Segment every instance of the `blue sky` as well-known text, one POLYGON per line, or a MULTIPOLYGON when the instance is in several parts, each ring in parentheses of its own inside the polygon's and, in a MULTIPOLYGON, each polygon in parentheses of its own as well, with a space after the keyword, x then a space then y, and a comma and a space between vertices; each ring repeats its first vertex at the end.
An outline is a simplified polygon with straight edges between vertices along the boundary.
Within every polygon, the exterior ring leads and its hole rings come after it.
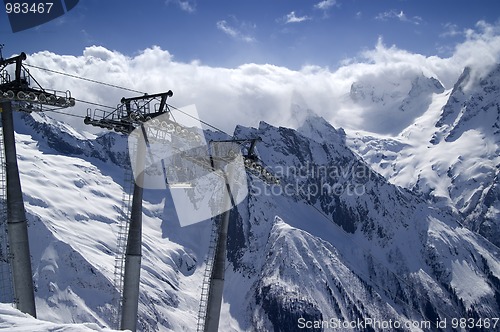
POLYGON ((5 56, 24 51, 30 54, 45 49, 58 54, 81 55, 85 47, 95 45, 102 46, 129 56, 134 56, 144 49, 156 45, 172 54, 177 61, 186 62, 198 60, 203 64, 220 67, 233 67, 246 63, 267 63, 298 69, 305 65, 315 65, 336 68, 344 59, 354 57, 360 52, 374 47, 381 36, 385 44, 428 56, 437 55, 444 57, 451 55, 454 45, 464 40, 464 30, 473 28, 480 19, 490 23, 498 22, 500 14, 500 1, 492 0, 262 0, 158 0, 136 1, 110 0, 80 0, 79 4, 64 16, 41 26, 12 34, 5 12, 0 13, 0 42, 6 45, 4 50, 5 56))

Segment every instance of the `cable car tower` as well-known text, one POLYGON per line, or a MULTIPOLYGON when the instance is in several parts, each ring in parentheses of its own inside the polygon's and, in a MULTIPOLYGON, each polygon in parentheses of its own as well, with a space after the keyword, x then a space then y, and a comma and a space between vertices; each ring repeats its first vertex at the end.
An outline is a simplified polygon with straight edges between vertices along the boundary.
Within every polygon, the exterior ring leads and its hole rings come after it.
MULTIPOLYGON (((142 207, 144 180, 144 174, 140 173, 134 181, 132 202, 130 208, 130 217, 128 221, 128 233, 124 236, 126 240, 125 258, 117 253, 118 266, 124 266, 124 271, 119 270, 118 286, 121 297, 118 302, 118 309, 119 329, 136 331, 139 295, 140 274, 142 250, 142 207)), ((144 122, 155 118, 168 112, 167 98, 174 95, 170 89, 168 92, 121 99, 121 103, 114 111, 104 111, 96 108, 93 112, 89 109, 84 121, 85 124, 91 125, 129 135, 137 128, 141 130, 145 139, 147 139, 144 126, 144 122), (151 110, 150 104, 156 100, 160 100, 151 110)), ((147 142, 138 139, 136 149, 136 169, 140 170, 144 169, 147 142)))
POLYGON ((74 106, 75 100, 68 91, 44 90, 21 63, 27 58, 25 53, 6 59, 1 55, 2 44, 0 47, 0 100, 5 159, 6 194, 7 198, 7 214, 6 227, 8 236, 9 258, 12 269, 12 276, 14 292, 14 301, 20 311, 36 317, 33 282, 28 236, 27 223, 17 161, 12 111, 37 112, 59 109, 74 106), (37 83, 37 87, 30 87, 31 80, 37 83), (14 65, 14 70, 10 70, 9 65, 14 65))
POLYGON ((237 195, 231 191, 231 183, 233 180, 233 171, 230 163, 238 154, 242 155, 244 169, 264 182, 269 185, 280 185, 280 180, 269 171, 265 167, 255 152, 256 143, 261 139, 252 137, 251 139, 235 139, 214 141, 210 142, 212 146, 211 153, 212 166, 214 170, 222 170, 227 190, 227 194, 225 198, 225 212, 218 216, 219 220, 214 222, 214 228, 212 235, 211 243, 207 257, 205 273, 202 288, 198 314, 197 332, 218 332, 224 285, 225 265, 227 254, 227 241, 230 213, 235 206, 233 198, 237 195))

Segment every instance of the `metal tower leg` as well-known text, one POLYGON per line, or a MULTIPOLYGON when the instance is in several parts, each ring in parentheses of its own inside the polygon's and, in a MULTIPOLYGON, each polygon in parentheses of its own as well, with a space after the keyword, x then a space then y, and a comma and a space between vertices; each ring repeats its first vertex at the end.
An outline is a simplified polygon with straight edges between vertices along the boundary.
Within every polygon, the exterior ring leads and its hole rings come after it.
MULTIPOLYGON (((142 249, 142 209, 143 193, 144 173, 142 172, 136 176, 134 187, 134 192, 132 202, 129 229, 125 261, 125 265, 123 285, 123 298, 120 330, 130 330, 135 332, 137 327, 140 276, 142 249)), ((140 171, 144 169, 145 159, 145 149, 146 151, 145 141, 139 137, 137 144, 136 165, 136 170, 140 171)))
POLYGON ((132 171, 128 166, 124 173, 124 190, 122 198, 122 214, 120 217, 118 228, 117 243, 117 247, 115 255, 114 278, 114 284, 118 292, 113 302, 116 304, 116 315, 113 322, 113 328, 120 329, 122 311, 123 297, 123 289, 124 271, 126 251, 129 228, 131 207, 135 182, 132 171))
POLYGON ((2 102, 2 124, 4 139, 6 169, 7 191, 7 222, 9 242, 12 259, 12 271, 15 297, 17 304, 19 310, 36 318, 36 312, 34 296, 33 278, 31 264, 27 224, 17 161, 14 132, 12 110, 10 102, 2 102))
POLYGON ((220 228, 220 232, 215 255, 212 277, 210 281, 210 289, 208 299, 207 312, 204 331, 207 332, 214 332, 218 331, 224 284, 224 278, 227 242, 227 234, 230 211, 225 211, 222 217, 220 228))
POLYGON ((6 204, 7 200, 6 195, 5 162, 3 144, 3 134, 0 130, 0 302, 7 303, 14 303, 14 297, 10 251, 7 230, 7 218, 6 211, 7 213, 6 204))
POLYGON ((219 235, 214 260, 208 298, 207 313, 205 323, 204 332, 218 332, 220 315, 223 293, 226 255, 227 247, 227 239, 230 211, 232 207, 232 202, 230 182, 232 179, 232 175, 231 164, 228 164, 225 176, 225 183, 227 190, 227 194, 225 200, 225 204, 224 211, 219 229, 219 235))

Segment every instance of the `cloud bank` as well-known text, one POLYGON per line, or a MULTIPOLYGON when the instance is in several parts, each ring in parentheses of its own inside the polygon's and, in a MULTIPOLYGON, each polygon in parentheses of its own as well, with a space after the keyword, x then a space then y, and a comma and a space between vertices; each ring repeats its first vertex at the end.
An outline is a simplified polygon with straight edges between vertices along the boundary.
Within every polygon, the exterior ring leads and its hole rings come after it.
MULTIPOLYGON (((465 66, 472 66, 476 75, 481 75, 495 63, 499 63, 500 47, 500 27, 480 21, 473 30, 466 30, 464 42, 457 45, 451 57, 426 56, 411 53, 393 46, 386 46, 380 38, 374 48, 360 53, 356 58, 348 59, 338 68, 334 69, 314 66, 304 66, 300 71, 274 65, 249 63, 233 68, 209 67, 197 61, 190 63, 178 62, 171 53, 156 46, 144 50, 132 57, 98 46, 87 47, 80 56, 59 55, 46 51, 29 55, 26 63, 153 94, 171 89, 175 93, 169 102, 177 107, 195 104, 202 119, 228 132, 232 132, 237 124, 256 126, 260 120, 276 125, 295 127, 299 126, 308 108, 330 121, 335 126, 377 132, 377 128, 369 124, 376 110, 364 108, 355 104, 349 96, 351 85, 355 82, 367 82, 392 89, 391 82, 400 82, 400 89, 408 89, 412 79, 417 75, 436 78, 448 89, 452 87, 465 66), (298 114, 293 104, 299 105, 305 112, 298 114)), ((45 89, 69 90, 76 99, 115 107, 122 97, 133 97, 134 93, 92 83, 32 68, 31 72, 45 89)), ((51 113, 55 118, 62 119, 79 129, 86 129, 81 119, 51 113)), ((85 115, 88 107, 92 109, 97 107, 80 102, 73 108, 64 111, 79 115, 85 115)), ((391 118, 391 114, 381 113, 379 116, 391 118)))

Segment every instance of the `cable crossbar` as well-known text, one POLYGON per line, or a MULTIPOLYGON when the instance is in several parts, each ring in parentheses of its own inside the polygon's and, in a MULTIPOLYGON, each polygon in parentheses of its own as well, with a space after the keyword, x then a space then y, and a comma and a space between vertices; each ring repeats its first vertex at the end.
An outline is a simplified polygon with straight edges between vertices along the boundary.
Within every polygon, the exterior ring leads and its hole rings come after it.
MULTIPOLYGON (((26 66, 53 73, 66 76, 77 79, 93 83, 111 87, 128 91, 132 92, 146 95, 147 93, 137 90, 99 81, 87 78, 80 76, 42 67, 30 64, 25 63, 24 66, 26 66)), ((223 130, 211 124, 185 112, 178 108, 172 105, 167 104, 167 106, 195 120, 196 120, 210 128, 231 137, 234 136, 229 134, 223 130)), ((100 104, 82 100, 76 99, 75 100, 80 102, 85 103, 96 106, 103 107, 111 109, 115 109, 115 107, 100 104)))
POLYGON ((84 116, 79 115, 75 114, 72 114, 68 113, 55 110, 46 110, 43 112, 51 112, 59 114, 66 115, 70 116, 84 119, 86 117, 84 116))
POLYGON ((143 94, 145 94, 145 92, 140 91, 120 86, 95 80, 75 75, 62 72, 50 69, 24 63, 26 64, 23 65, 30 67, 62 75, 81 80, 103 85, 132 92, 143 94))
POLYGON ((95 106, 103 107, 106 108, 113 109, 113 110, 117 108, 115 107, 110 106, 97 103, 87 101, 74 98, 76 99, 74 100, 80 102, 95 106))
POLYGON ((174 106, 168 104, 168 107, 170 107, 189 117, 200 122, 201 123, 215 130, 228 136, 233 137, 233 135, 231 135, 221 129, 218 128, 212 125, 207 122, 195 117, 195 116, 189 114, 174 106))

